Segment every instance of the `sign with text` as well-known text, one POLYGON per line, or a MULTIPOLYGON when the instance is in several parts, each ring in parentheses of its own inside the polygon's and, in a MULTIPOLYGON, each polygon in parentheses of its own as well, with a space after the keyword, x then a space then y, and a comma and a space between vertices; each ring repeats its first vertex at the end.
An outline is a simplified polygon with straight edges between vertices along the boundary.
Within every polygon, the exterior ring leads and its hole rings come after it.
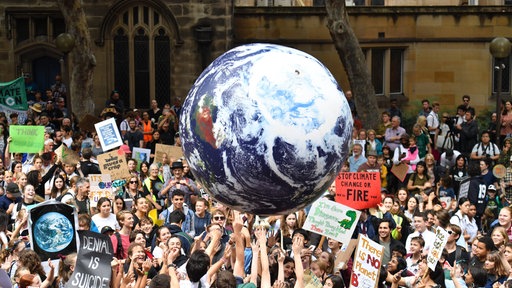
POLYGON ((436 229, 436 236, 433 244, 431 249, 429 251, 427 257, 427 263, 428 267, 434 271, 437 263, 442 255, 443 250, 447 242, 449 235, 447 231, 442 228, 438 227, 436 229))
POLYGON ((122 138, 119 132, 119 130, 115 121, 115 118, 110 118, 94 125, 100 141, 101 146, 104 152, 120 146, 123 144, 122 138))
POLYGON ((128 168, 126 159, 124 153, 118 151, 113 151, 101 154, 97 158, 102 174, 110 174, 111 180, 125 179, 129 178, 130 174, 128 168))
POLYGON ((39 153, 44 147, 44 142, 45 126, 33 126, 17 125, 13 125, 9 127, 10 136, 12 140, 9 146, 9 153, 39 153))
POLYGON ((182 147, 175 146, 162 144, 156 144, 154 162, 158 163, 162 163, 162 157, 164 153, 166 153, 171 164, 174 161, 178 160, 179 158, 183 157, 183 152, 182 147))
POLYGON ((62 162, 63 163, 69 165, 75 166, 80 160, 80 156, 76 152, 69 148, 64 144, 60 144, 62 145, 54 151, 55 153, 62 162))
POLYGON ((106 288, 110 287, 111 273, 111 262, 113 258, 113 249, 111 241, 109 237, 102 234, 84 230, 85 231, 79 231, 80 246, 74 271, 65 287, 87 287, 106 288))
POLYGON ((379 283, 379 278, 380 270, 384 248, 383 246, 373 241, 369 238, 359 233, 358 244, 354 258, 353 269, 350 282, 350 288, 357 288, 361 287, 364 288, 377 287, 379 283))
POLYGON ((336 188, 336 194, 335 198, 336 202, 344 204, 352 208, 360 210, 377 206, 377 204, 381 203, 381 183, 380 174, 377 172, 340 172, 335 180, 336 188))
POLYGON ((315 202, 314 202, 303 226, 304 229, 328 237, 332 238, 342 243, 344 247, 348 245, 361 213, 361 212, 336 202, 331 201, 324 198, 321 198, 315 202))
POLYGON ((459 188, 459 199, 463 197, 468 197, 468 195, 470 184, 470 177, 467 177, 467 178, 461 181, 459 188))
POLYGON ((88 176, 90 183, 90 190, 89 195, 90 203, 91 207, 97 207, 98 200, 102 197, 106 197, 113 200, 113 188, 111 178, 109 174, 89 174, 88 176))

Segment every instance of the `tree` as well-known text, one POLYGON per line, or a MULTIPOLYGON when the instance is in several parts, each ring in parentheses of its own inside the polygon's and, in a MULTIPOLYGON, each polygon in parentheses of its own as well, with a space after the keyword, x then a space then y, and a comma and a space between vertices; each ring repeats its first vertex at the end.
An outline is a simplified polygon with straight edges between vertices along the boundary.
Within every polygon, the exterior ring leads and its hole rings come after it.
POLYGON ((377 100, 375 96, 375 91, 371 81, 371 75, 366 65, 366 61, 356 36, 350 25, 347 10, 346 12, 345 0, 326 0, 326 8, 328 16, 328 28, 341 61, 346 71, 355 102, 358 114, 364 126, 368 128, 373 128, 378 127, 379 117, 375 117, 375 111, 378 111, 377 100))
POLYGON ((63 15, 66 25, 68 33, 74 36, 75 46, 71 51, 68 56, 71 66, 69 85, 69 91, 72 111, 76 114, 80 120, 85 114, 94 114, 93 93, 93 75, 96 64, 96 60, 91 48, 92 44, 85 13, 83 9, 81 0, 57 0, 57 3, 63 15))

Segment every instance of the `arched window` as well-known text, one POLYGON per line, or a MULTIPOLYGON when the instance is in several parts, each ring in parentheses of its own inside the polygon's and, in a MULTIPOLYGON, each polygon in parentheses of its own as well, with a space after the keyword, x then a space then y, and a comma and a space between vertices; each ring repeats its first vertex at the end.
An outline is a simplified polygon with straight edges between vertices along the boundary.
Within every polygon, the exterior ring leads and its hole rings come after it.
POLYGON ((158 11, 151 7, 140 4, 125 9, 114 22, 112 32, 114 60, 114 86, 120 93, 121 97, 127 106, 139 108, 148 108, 151 100, 156 99, 160 106, 170 102, 171 52, 171 45, 170 32, 164 24, 158 11))

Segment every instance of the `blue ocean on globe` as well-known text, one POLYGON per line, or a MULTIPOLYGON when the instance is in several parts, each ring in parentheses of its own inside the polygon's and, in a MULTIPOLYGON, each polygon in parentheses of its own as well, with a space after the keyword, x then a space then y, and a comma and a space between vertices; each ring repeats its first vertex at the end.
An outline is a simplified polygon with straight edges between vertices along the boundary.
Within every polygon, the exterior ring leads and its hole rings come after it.
POLYGON ((341 89, 332 75, 324 65, 310 55, 295 49, 273 44, 249 44, 234 48, 217 58, 197 79, 182 106, 180 118, 180 134, 185 157, 195 177, 215 199, 235 209, 260 215, 285 214, 305 207, 323 194, 339 172, 346 157, 353 124, 350 109, 341 89))
POLYGON ((45 214, 36 221, 34 230, 33 231, 34 239, 40 248, 47 252, 57 252, 67 247, 73 239, 74 230, 71 222, 62 214, 55 212, 50 212, 45 214))

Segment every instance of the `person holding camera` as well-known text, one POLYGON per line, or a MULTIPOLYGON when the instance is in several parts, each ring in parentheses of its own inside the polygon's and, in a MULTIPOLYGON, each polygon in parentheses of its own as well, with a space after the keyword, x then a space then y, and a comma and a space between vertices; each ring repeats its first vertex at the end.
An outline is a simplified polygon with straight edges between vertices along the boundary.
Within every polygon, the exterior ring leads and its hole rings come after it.
POLYGON ((470 159, 479 161, 489 157, 493 161, 497 161, 500 155, 500 150, 497 145, 491 142, 490 134, 487 130, 481 133, 481 141, 475 145, 473 147, 471 154, 470 159))

